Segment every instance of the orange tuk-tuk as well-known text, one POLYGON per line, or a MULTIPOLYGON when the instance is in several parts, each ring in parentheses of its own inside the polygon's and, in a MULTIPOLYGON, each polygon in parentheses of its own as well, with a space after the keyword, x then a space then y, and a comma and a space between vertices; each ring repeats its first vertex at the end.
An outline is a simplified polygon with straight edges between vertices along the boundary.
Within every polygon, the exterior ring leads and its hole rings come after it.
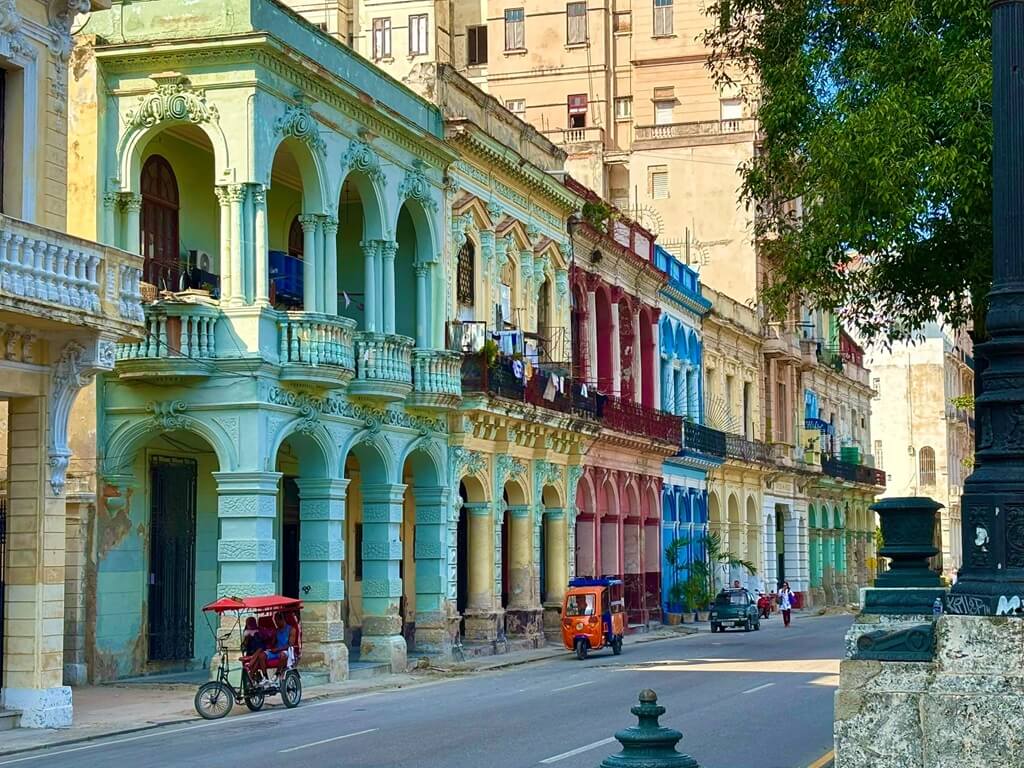
POLYGON ((608 578, 581 578, 570 579, 569 587, 563 603, 561 621, 563 643, 567 649, 574 650, 580 660, 585 659, 589 651, 598 650, 610 645, 615 656, 620 654, 626 626, 626 618, 623 595, 623 583, 620 579, 608 578))

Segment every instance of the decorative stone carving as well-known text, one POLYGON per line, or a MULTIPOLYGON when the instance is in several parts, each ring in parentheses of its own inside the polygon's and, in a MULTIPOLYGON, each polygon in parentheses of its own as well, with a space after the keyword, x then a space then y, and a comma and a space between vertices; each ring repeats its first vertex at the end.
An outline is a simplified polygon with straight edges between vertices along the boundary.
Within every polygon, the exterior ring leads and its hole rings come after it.
POLYGON ((492 199, 486 206, 487 213, 493 226, 495 226, 503 219, 505 214, 502 207, 497 200, 492 199))
POLYGON ((147 411, 153 414, 152 420, 154 424, 162 430, 169 431, 186 428, 189 423, 189 418, 181 413, 188 408, 185 401, 179 400, 160 402, 149 402, 146 407, 147 411))
POLYGON ((127 129, 147 128, 165 121, 181 121, 193 123, 218 122, 219 114, 215 105, 207 104, 205 92, 192 89, 187 78, 177 75, 151 78, 157 83, 156 91, 139 97, 137 106, 126 113, 125 122, 127 129))
POLYGON ((355 139, 350 142, 341 158, 340 164, 343 172, 350 171, 356 171, 364 173, 379 184, 384 184, 385 177, 378 157, 374 150, 363 140, 355 139))
POLYGON ((52 492, 56 495, 62 494, 71 452, 67 444, 67 424, 71 408, 78 391, 90 381, 97 372, 113 370, 114 352, 113 343, 105 339, 97 339, 91 350, 76 341, 70 341, 63 349, 52 371, 49 399, 49 438, 47 462, 50 470, 49 480, 52 492))
POLYGON ((324 157, 328 156, 326 143, 320 136, 317 122, 310 112, 306 104, 300 103, 289 107, 287 111, 275 121, 275 132, 285 137, 292 137, 304 142, 315 152, 324 157))
POLYGON ((424 171, 426 164, 418 158, 413 160, 412 168, 407 171, 398 189, 398 196, 400 200, 415 200, 432 212, 437 212, 437 202, 431 197, 431 186, 424 171))

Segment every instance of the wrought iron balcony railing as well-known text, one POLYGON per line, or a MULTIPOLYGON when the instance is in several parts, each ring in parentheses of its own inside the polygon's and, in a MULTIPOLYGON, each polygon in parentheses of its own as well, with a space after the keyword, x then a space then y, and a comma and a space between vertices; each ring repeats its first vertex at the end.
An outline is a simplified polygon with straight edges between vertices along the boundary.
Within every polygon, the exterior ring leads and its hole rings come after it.
POLYGON ((881 487, 886 487, 886 476, 884 471, 862 464, 856 464, 839 460, 827 455, 823 455, 821 463, 822 471, 826 474, 833 477, 851 482, 861 483, 881 487))
POLYGON ((775 459, 774 452, 771 445, 758 440, 749 440, 738 435, 726 434, 726 454, 728 458, 733 458, 752 463, 773 464, 775 459))
POLYGON ((727 442, 726 433, 694 422, 687 421, 683 422, 683 451, 688 451, 725 458, 727 451, 727 442))

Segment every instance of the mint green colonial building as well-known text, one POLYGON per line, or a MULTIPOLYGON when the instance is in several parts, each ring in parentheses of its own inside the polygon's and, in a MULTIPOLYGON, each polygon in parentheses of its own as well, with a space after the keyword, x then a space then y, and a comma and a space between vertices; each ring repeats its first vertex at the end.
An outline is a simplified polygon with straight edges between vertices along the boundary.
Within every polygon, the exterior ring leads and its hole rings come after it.
POLYGON ((146 307, 146 340, 119 347, 116 370, 97 390, 99 496, 86 582, 94 578, 95 601, 86 600, 84 663, 92 679, 112 678, 209 658, 214 648, 199 607, 219 596, 287 592, 304 599, 304 663, 339 679, 347 673, 349 645, 364 659, 404 668, 408 638, 419 649, 440 650, 449 643, 448 523, 451 510, 446 410, 460 402, 459 354, 444 351, 446 204, 443 182, 455 154, 445 145, 440 111, 289 11, 268 0, 231 0, 183 5, 175 0, 153 0, 93 14, 78 48, 73 84, 72 205, 80 208, 79 228, 145 257, 144 280, 160 291, 146 307))
MULTIPOLYGON (((95 506, 82 512, 77 576, 84 598, 69 607, 64 674, 69 683, 106 680, 208 663, 215 648, 200 607, 220 596, 283 593, 303 599, 303 665, 334 681, 347 675, 350 655, 404 670, 408 651, 444 654, 468 631, 459 609, 496 628, 507 609, 527 634, 540 634, 542 602, 561 593, 541 588, 542 572, 561 586, 571 570, 571 527, 562 522, 573 501, 586 436, 565 417, 541 428, 513 412, 488 413, 480 398, 463 400, 461 344, 445 343, 449 325, 489 319, 502 303, 519 313, 501 326, 538 331, 568 348, 566 217, 580 202, 549 174, 565 158, 530 130, 537 158, 514 157, 505 138, 485 140, 345 47, 272 0, 212 0, 184 5, 177 0, 150 0, 92 14, 75 50, 70 89, 69 225, 75 232, 144 255, 146 338, 118 348, 116 367, 75 410, 80 434, 96 434, 95 506)), ((477 122, 501 107, 484 99, 477 122)), ((478 628, 479 640, 492 640, 503 630, 478 628)), ((502 113, 504 130, 517 119, 502 113)))

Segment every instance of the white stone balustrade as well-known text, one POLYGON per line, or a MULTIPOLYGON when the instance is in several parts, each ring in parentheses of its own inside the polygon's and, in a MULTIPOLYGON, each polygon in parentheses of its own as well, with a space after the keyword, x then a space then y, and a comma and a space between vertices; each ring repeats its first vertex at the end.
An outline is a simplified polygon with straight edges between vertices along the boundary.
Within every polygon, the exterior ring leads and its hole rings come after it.
POLYGON ((356 349, 356 378, 349 384, 349 390, 352 395, 372 397, 388 400, 402 399, 412 390, 412 351, 415 340, 401 335, 360 332, 355 335, 356 349))
POLYGON ((145 306, 145 336, 140 342, 117 345, 117 360, 165 359, 170 358, 213 359, 217 357, 216 328, 220 315, 219 309, 215 306, 177 301, 162 301, 145 306))
POLYGON ((299 311, 282 312, 278 323, 279 331, 279 356, 282 365, 334 366, 354 370, 353 334, 356 324, 352 319, 299 311))
POLYGON ((134 323, 143 321, 140 290, 142 258, 136 255, 81 239, 7 216, 0 216, 0 293, 16 299, 27 300, 134 323))
POLYGON ((414 391, 421 394, 442 395, 461 397, 461 353, 445 350, 430 350, 418 349, 413 352, 413 375, 414 391))

